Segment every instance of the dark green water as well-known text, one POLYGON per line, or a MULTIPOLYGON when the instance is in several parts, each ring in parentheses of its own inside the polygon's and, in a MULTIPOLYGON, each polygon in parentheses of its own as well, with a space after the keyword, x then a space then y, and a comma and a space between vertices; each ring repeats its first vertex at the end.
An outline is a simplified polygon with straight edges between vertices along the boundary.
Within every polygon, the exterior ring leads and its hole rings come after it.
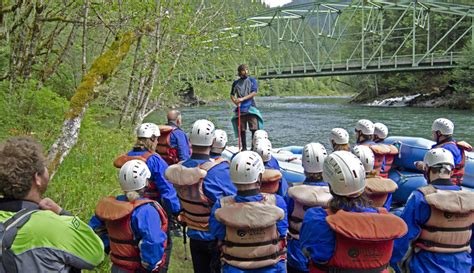
MULTIPOLYGON (((345 128, 351 136, 351 142, 354 142, 354 126, 357 120, 364 118, 377 122, 385 123, 389 128, 391 135, 415 136, 429 138, 431 137, 431 125, 433 120, 440 117, 451 119, 455 124, 455 135, 456 139, 474 143, 474 112, 466 111, 445 109, 400 107, 396 108, 380 107, 373 107, 349 104, 347 98, 309 97, 287 97, 283 98, 271 97, 259 97, 256 102, 265 120, 265 128, 268 132, 274 147, 293 145, 303 145, 310 142, 320 142, 327 146, 329 131, 335 127, 345 128)), ((188 131, 194 120, 204 118, 213 121, 217 127, 227 131, 230 139, 230 145, 236 145, 236 140, 233 134, 230 118, 233 113, 231 104, 226 102, 191 108, 182 108, 184 129, 188 131)), ((147 119, 153 122, 164 121, 164 112, 156 112, 147 119)))

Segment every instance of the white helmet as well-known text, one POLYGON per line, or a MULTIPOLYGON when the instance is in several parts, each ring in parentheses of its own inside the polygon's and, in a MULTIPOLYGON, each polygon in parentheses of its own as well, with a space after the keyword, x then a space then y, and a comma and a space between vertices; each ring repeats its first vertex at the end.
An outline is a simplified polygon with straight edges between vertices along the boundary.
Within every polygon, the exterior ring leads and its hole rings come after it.
POLYGON ((443 148, 436 148, 429 150, 425 155, 423 160, 427 167, 432 167, 436 166, 449 165, 453 168, 455 166, 453 157, 452 153, 447 150, 443 148))
POLYGON ((323 169, 323 179, 330 184, 332 192, 341 196, 351 196, 362 193, 364 191, 366 184, 366 177, 364 168, 360 160, 352 153, 345 151, 336 151, 328 156, 324 162, 323 169))
POLYGON ((140 138, 152 138, 153 136, 158 137, 160 136, 160 132, 159 128, 156 124, 152 123, 144 123, 140 125, 137 130, 137 137, 140 138))
POLYGON ((228 139, 227 134, 224 130, 218 129, 216 129, 214 134, 215 136, 215 141, 211 149, 211 151, 218 152, 220 152, 220 149, 222 149, 226 147, 228 139))
POLYGON ((435 120, 432 125, 432 130, 433 132, 440 131, 441 134, 444 135, 452 135, 454 132, 454 126, 453 122, 445 118, 439 118, 435 120))
POLYGON ((388 134, 388 130, 387 126, 382 123, 374 123, 375 130, 374 131, 374 135, 376 135, 379 139, 383 139, 387 138, 388 134))
POLYGON ((147 179, 151 178, 151 173, 145 162, 138 160, 134 159, 127 162, 121 167, 119 174, 119 178, 121 189, 126 192, 134 191, 139 190, 143 188, 147 185, 147 179))
POLYGON ((263 161, 266 162, 270 160, 271 158, 272 145, 269 139, 259 139, 256 143, 254 148, 256 153, 260 155, 263 161))
POLYGON ((303 168, 306 173, 319 173, 323 171, 323 165, 324 161, 328 154, 325 148, 322 144, 318 143, 310 143, 305 145, 303 149, 302 158, 302 164, 303 168))
POLYGON ((355 129, 362 132, 362 134, 369 135, 373 135, 375 130, 374 125, 370 120, 364 119, 360 119, 356 124, 355 129))
POLYGON ((264 138, 268 139, 268 133, 264 130, 260 130, 262 129, 255 131, 253 138, 253 140, 260 139, 260 138, 264 138))
POLYGON ((230 167, 230 172, 231 180, 236 184, 251 184, 257 182, 264 171, 264 165, 262 160, 260 156, 256 153, 252 151, 244 151, 239 153, 232 159, 230 167))
POLYGON ((375 160, 373 151, 367 146, 362 145, 358 145, 353 148, 353 152, 359 159, 362 163, 364 167, 364 168, 367 173, 372 171, 374 166, 374 160, 375 160))
POLYGON ((334 128, 331 130, 330 137, 330 141, 334 141, 334 143, 339 144, 348 144, 349 142, 349 136, 348 132, 344 129, 340 128, 334 128))
POLYGON ((202 120, 198 120, 194 122, 191 132, 190 137, 190 141, 192 145, 208 147, 212 145, 214 141, 214 134, 215 128, 214 124, 210 121, 203 119, 202 120))

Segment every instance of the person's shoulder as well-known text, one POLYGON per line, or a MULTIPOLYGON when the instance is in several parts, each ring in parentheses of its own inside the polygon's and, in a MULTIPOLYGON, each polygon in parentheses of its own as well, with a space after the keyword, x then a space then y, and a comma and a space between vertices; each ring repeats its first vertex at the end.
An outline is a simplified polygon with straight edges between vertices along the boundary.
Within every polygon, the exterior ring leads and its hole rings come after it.
POLYGON ((255 83, 257 82, 256 78, 252 77, 248 77, 250 81, 251 81, 255 83))
POLYGON ((309 209, 308 209, 305 214, 305 219, 316 220, 325 220, 325 219, 328 215, 327 211, 324 208, 320 207, 314 207, 309 209))

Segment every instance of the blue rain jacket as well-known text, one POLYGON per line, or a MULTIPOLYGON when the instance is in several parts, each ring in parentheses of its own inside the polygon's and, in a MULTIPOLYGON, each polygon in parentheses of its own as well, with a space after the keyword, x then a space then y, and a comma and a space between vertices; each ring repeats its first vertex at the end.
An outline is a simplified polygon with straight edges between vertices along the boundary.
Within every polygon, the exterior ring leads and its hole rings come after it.
MULTIPOLYGON (((173 186, 165 177, 165 172, 168 167, 168 165, 158 154, 154 154, 147 159, 146 163, 151 173, 151 179, 152 183, 155 183, 157 189, 163 202, 163 206, 170 210, 174 214, 178 214, 181 209, 180 203, 175 190, 173 186)), ((147 150, 136 151, 132 150, 126 155, 133 156, 139 156, 145 154, 147 150)))
MULTIPOLYGON (((446 143, 448 144, 442 144, 441 148, 443 148, 451 152, 453 156, 455 164, 457 165, 457 164, 461 163, 462 159, 462 153, 460 149, 458 148, 456 144, 450 143, 446 143)), ((441 144, 436 144, 431 147, 434 148, 437 146, 441 144)), ((452 141, 456 142, 457 141, 453 139, 452 141)))
MULTIPOLYGON (((275 273, 286 272, 286 264, 284 260, 283 260, 273 266, 270 266, 258 269, 250 270, 243 270, 224 263, 222 267, 224 273, 250 273, 275 273)), ((215 217, 215 211, 221 207, 220 200, 218 200, 214 205, 212 209, 210 220, 210 230, 214 237, 221 241, 225 239, 226 233, 226 229, 224 225, 218 221, 215 217)), ((276 198, 276 205, 284 211, 285 215, 284 219, 277 222, 277 229, 281 237, 286 237, 287 232, 288 228, 288 221, 287 210, 285 202, 281 196, 275 194, 276 198)), ((237 195, 234 197, 236 202, 255 202, 260 201, 264 198, 261 194, 250 196, 241 196, 237 195)))
MULTIPOLYGON (((146 269, 150 271, 156 268, 157 263, 161 261, 164 253, 164 245, 167 240, 167 234, 160 229, 161 223, 160 216, 156 209, 150 204, 146 204, 136 208, 132 213, 131 222, 132 231, 135 239, 139 241, 139 246, 142 266, 146 266, 146 269)), ((95 215, 89 220, 89 226, 94 230, 105 230, 105 223, 95 215)), ((106 249, 109 248, 109 238, 106 232, 99 235, 103 242, 106 249)), ((115 198, 121 201, 128 201, 125 195, 120 195, 115 198)))
POLYGON ((176 128, 170 135, 170 146, 177 149, 179 161, 184 161, 190 158, 190 144, 189 139, 185 132, 179 127, 174 124, 169 122, 168 125, 174 128, 176 128))
MULTIPOLYGON (((421 232, 421 226, 427 222, 431 213, 431 209, 423 195, 420 191, 416 190, 411 195, 400 217, 406 222, 408 229, 408 233, 404 236, 394 241, 394 248, 390 264, 394 268, 396 272, 401 272, 398 264, 406 254, 412 242, 418 237, 421 232)), ((424 250, 419 250, 411 259, 409 266, 411 272, 449 273, 466 272, 470 272, 472 263, 471 256, 468 252, 453 253, 449 254, 429 252, 424 250)), ((436 181, 433 181, 433 186, 438 189, 445 190, 452 190, 456 191, 461 190, 459 186, 452 185, 448 186, 444 185, 436 185, 436 181)))

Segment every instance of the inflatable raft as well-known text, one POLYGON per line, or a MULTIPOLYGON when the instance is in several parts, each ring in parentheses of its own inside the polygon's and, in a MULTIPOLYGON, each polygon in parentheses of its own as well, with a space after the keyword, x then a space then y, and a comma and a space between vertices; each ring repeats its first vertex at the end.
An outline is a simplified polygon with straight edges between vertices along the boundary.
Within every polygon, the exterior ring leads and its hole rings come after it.
MULTIPOLYGON (((425 154, 435 143, 427 139, 416 137, 406 137, 394 136, 387 138, 386 142, 398 146, 400 152, 394 162, 394 166, 389 174, 389 178, 396 182, 398 186, 398 190, 393 195, 393 203, 404 204, 410 195, 414 190, 427 184, 423 174, 415 168, 414 162, 423 160, 425 154)), ((305 178, 303 169, 301 165, 301 157, 303 146, 288 146, 279 148, 273 149, 272 156, 279 161, 281 172, 288 182, 293 183, 302 182, 305 178)), ((462 186, 464 190, 474 190, 474 152, 467 152, 466 157, 465 173, 462 186)), ((239 150, 235 147, 228 147, 224 153, 224 157, 231 159, 233 155, 239 150)))

